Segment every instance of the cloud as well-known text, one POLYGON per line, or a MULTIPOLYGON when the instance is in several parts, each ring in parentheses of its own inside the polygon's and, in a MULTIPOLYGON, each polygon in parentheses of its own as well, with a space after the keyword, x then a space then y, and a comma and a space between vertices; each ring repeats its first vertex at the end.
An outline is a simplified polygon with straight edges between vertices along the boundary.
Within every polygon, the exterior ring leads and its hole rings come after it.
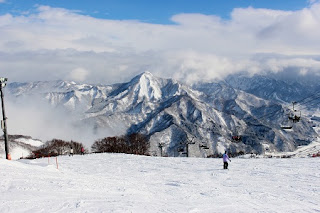
POLYGON ((222 78, 231 73, 246 71, 253 73, 268 71, 277 72, 294 67, 305 72, 314 72, 318 67, 320 43, 320 5, 317 1, 298 11, 287 11, 250 8, 237 8, 232 11, 230 20, 226 20, 214 15, 194 14, 176 14, 171 19, 175 24, 165 25, 144 23, 139 21, 98 19, 65 9, 46 6, 37 6, 37 12, 18 16, 7 14, 0 17, 0 65, 1 73, 13 81, 20 81, 70 79, 77 81, 86 81, 94 83, 114 83, 128 80, 136 74, 147 70, 161 77, 174 77, 191 82, 195 80, 212 80, 216 78, 222 78), (312 62, 310 64, 302 63, 302 61, 312 62))
MULTIPOLYGON (((68 80, 81 81, 89 83, 104 83, 108 84, 123 82, 144 71, 149 71, 158 76, 167 78, 171 77, 189 83, 197 81, 210 81, 223 78, 230 74, 246 71, 252 74, 272 71, 276 75, 284 74, 286 76, 301 75, 311 77, 315 74, 319 75, 320 65, 320 5, 318 1, 312 1, 308 7, 297 11, 287 11, 250 8, 236 8, 232 12, 229 20, 213 15, 195 14, 175 14, 171 19, 174 24, 167 25, 144 23, 139 21, 98 19, 83 15, 77 11, 73 11, 61 8, 54 8, 47 6, 38 6, 35 13, 30 12, 19 15, 7 14, 0 16, 0 77, 8 77, 10 82, 17 81, 22 82, 48 80, 68 80)), ((74 123, 76 119, 62 111, 53 111, 46 104, 27 100, 18 103, 8 100, 8 107, 9 127, 15 126, 8 133, 27 134, 46 140, 58 137, 69 140, 78 140, 84 139, 88 144, 97 138, 86 128, 74 128, 74 123)))
POLYGON ((313 4, 318 2, 319 4, 320 1, 318 0, 308 0, 309 5, 310 4, 313 4))
POLYGON ((75 113, 69 112, 61 108, 51 106, 40 97, 32 96, 32 100, 28 97, 23 97, 15 98, 8 95, 5 102, 6 106, 8 121, 8 134, 20 134, 32 136, 34 138, 39 139, 45 142, 54 138, 66 140, 70 141, 71 140, 83 143, 86 147, 90 147, 96 139, 110 136, 123 134, 123 130, 120 127, 117 132, 112 129, 104 128, 103 131, 93 129, 94 125, 87 122, 83 123, 79 122, 79 114, 75 113))
POLYGON ((5 0, 0 0, 0 3, 5 3, 5 0))
POLYGON ((85 81, 89 73, 86 69, 79 67, 74 69, 69 73, 69 77, 67 77, 71 80, 78 81, 76 82, 81 82, 85 81))

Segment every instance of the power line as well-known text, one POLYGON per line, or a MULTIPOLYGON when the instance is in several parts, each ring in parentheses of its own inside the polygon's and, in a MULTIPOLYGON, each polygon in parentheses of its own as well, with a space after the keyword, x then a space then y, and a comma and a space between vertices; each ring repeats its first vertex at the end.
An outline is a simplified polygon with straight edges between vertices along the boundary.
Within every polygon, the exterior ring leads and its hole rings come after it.
MULTIPOLYGON (((320 98, 320 94, 318 93, 314 94, 313 94, 309 96, 305 97, 300 100, 293 102, 300 105, 304 105, 311 102, 316 100, 320 98), (310 100, 307 99, 312 99, 310 100)), ((276 115, 279 110, 279 112, 283 109, 281 108, 278 110, 276 110, 272 112, 267 114, 260 117, 257 117, 257 119, 260 119, 269 115, 274 114, 276 115)), ((306 106, 303 108, 298 109, 301 111, 303 109, 305 109, 309 107, 307 106, 306 106)), ((310 104, 313 105, 314 105, 314 104, 310 104)), ((318 103, 314 103, 316 104, 318 103)), ((287 108, 289 108, 288 106, 287 108)))
MULTIPOLYGON (((306 109, 311 106, 316 106, 314 105, 320 104, 319 100, 318 102, 313 103, 308 105, 309 106, 305 106, 301 108, 299 109, 302 110, 306 109)), ((319 99, 320 97, 316 98, 319 99)), ((312 100, 314 101, 317 99, 312 100)))
POLYGON ((320 96, 320 94, 319 93, 313 94, 302 99, 296 102, 300 104, 301 102, 303 104, 308 102, 309 101, 305 102, 304 103, 305 100, 310 98, 314 96, 320 96))
MULTIPOLYGON (((305 104, 312 102, 320 98, 320 96, 314 99, 304 103, 305 104)), ((305 106, 301 109, 308 108, 308 106, 307 106, 305 106)), ((312 105, 314 105, 314 102, 313 104, 309 104, 309 106, 312 105)))

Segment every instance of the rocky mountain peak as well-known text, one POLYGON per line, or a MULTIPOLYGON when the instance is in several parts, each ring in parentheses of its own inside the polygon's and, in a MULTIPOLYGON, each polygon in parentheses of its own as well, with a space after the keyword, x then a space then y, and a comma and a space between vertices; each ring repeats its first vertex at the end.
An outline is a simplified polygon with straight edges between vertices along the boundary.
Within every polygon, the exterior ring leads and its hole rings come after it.
POLYGON ((144 72, 132 79, 133 80, 129 83, 131 84, 130 86, 137 95, 138 97, 138 101, 140 101, 144 99, 151 101, 156 101, 160 99, 161 99, 162 95, 161 86, 162 88, 162 83, 159 79, 154 76, 149 72, 144 72))
MULTIPOLYGON (((137 76, 127 83, 98 87, 84 84, 43 82, 31 86, 27 84, 15 84, 15 90, 11 90, 11 95, 18 97, 15 92, 33 94, 40 91, 46 91, 45 99, 54 106, 60 106, 75 111, 80 117, 77 124, 84 123, 88 131, 95 132, 101 131, 118 132, 120 128, 128 132, 137 132, 145 134, 149 137, 151 142, 150 153, 159 154, 159 142, 163 144, 163 151, 169 156, 182 156, 184 152, 178 151, 186 148, 181 146, 191 140, 197 144, 190 148, 194 156, 205 156, 211 154, 216 154, 222 150, 228 150, 235 153, 262 153, 268 150, 275 151, 291 151, 298 146, 310 143, 316 135, 310 123, 304 118, 292 127, 293 131, 288 132, 281 129, 281 123, 288 119, 287 111, 281 103, 271 103, 267 100, 244 91, 239 87, 235 90, 231 85, 240 85, 246 88, 255 88, 255 91, 271 89, 267 87, 257 86, 251 87, 233 82, 226 83, 224 82, 201 84, 192 88, 188 85, 182 84, 172 79, 165 79, 153 76, 150 72, 144 72, 137 76), (232 136, 241 136, 241 141, 234 141, 232 136), (206 143, 207 150, 201 149, 202 143, 206 143)), ((249 78, 241 83, 251 84, 249 78)))

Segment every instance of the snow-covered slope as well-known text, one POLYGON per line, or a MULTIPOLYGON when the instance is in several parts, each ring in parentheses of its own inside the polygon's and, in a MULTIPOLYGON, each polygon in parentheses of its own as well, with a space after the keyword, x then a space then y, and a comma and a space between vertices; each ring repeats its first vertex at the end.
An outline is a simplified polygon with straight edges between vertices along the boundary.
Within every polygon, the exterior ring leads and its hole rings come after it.
POLYGON ((33 160, 7 161, 0 158, 0 194, 0 212, 12 213, 21 212, 87 212, 94 213, 107 212, 135 213, 168 212, 180 213, 189 212, 205 213, 210 212, 228 212, 251 213, 262 212, 269 213, 298 212, 320 212, 319 182, 320 176, 319 159, 313 158, 273 159, 232 159, 228 170, 222 170, 222 159, 184 158, 164 158, 116 154, 93 154, 83 156, 77 155, 70 157, 66 156, 48 159, 44 158, 33 160))
MULTIPOLYGON (((18 159, 22 157, 27 157, 34 150, 44 144, 43 143, 43 142, 37 139, 33 139, 33 138, 29 136, 17 135, 9 135, 8 140, 9 138, 9 152, 13 160, 18 159)), ((0 154, 1 158, 5 158, 5 152, 4 141, 3 137, 0 137, 0 154)))
POLYGON ((221 83, 199 84, 192 88, 172 79, 164 79, 153 76, 149 71, 137 76, 127 83, 105 86, 98 86, 59 81, 55 82, 41 82, 22 84, 8 84, 10 95, 19 98, 23 96, 41 96, 54 106, 63 108, 78 116, 78 124, 83 124, 94 132, 102 132, 106 129, 111 129, 115 132, 129 133, 138 132, 148 135, 151 142, 150 155, 160 155, 159 143, 161 143, 163 154, 170 156, 184 156, 187 151, 190 156, 200 156, 217 155, 225 149, 233 153, 259 153, 279 151, 294 151, 297 146, 309 144, 315 139, 317 135, 308 120, 304 118, 293 126, 293 131, 285 131, 281 129, 281 124, 288 122, 288 109, 276 102, 271 102, 230 86, 229 84, 221 83), (232 140, 232 136, 241 136, 241 141, 232 140), (189 145, 187 150, 187 143, 195 143, 189 145))
POLYGON ((308 145, 304 146, 299 146, 296 150, 292 152, 282 153, 270 153, 270 155, 274 156, 278 156, 299 157, 312 157, 315 155, 316 155, 320 154, 320 139, 316 140, 318 141, 314 141, 308 145))

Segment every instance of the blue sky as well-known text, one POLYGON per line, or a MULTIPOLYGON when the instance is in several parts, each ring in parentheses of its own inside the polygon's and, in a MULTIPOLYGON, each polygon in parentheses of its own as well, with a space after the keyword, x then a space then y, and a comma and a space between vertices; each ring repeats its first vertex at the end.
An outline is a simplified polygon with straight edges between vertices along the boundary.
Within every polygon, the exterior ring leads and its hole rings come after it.
POLYGON ((158 77, 173 78, 190 83, 197 81, 210 81, 223 78, 231 74, 242 72, 253 74, 291 70, 302 75, 310 72, 320 74, 320 0, 231 0, 227 1, 217 0, 163 0, 159 1, 145 0, 128 1, 122 0, 87 1, 73 0, 0 0, 0 65, 1 77, 7 77, 12 81, 65 80, 93 83, 114 83, 123 82, 142 72, 148 71, 158 77))
POLYGON ((225 19, 230 19, 230 14, 234 8, 244 8, 248 7, 261 8, 265 8, 277 10, 299 10, 309 5, 311 1, 305 0, 224 0, 226 1, 218 0, 161 0, 157 1, 149 0, 69 0, 44 0, 40 1, 32 0, 1 0, 5 2, 0 5, 0 13, 3 14, 7 13, 16 14, 27 11, 32 11, 35 7, 35 5, 45 5, 79 11, 80 13, 98 18, 109 19, 116 19, 120 20, 129 19, 139 20, 144 22, 166 24, 171 23, 170 19, 173 15, 183 13, 199 13, 209 15, 216 15, 225 19))

